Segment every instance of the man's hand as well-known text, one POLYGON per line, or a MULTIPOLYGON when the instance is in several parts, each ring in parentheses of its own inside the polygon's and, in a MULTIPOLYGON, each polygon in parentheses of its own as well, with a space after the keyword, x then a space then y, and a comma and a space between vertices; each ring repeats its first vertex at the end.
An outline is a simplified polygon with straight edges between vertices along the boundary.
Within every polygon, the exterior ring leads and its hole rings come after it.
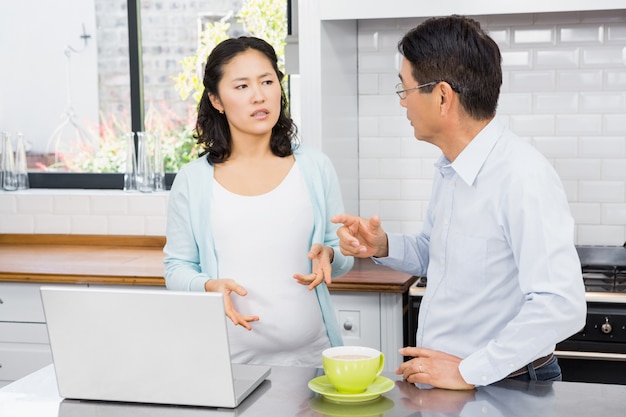
POLYGON ((410 356, 415 357, 405 362, 396 370, 396 374, 403 375, 404 380, 414 383, 418 383, 430 385, 436 387, 457 390, 465 390, 472 389, 475 387, 467 383, 460 374, 459 365, 462 359, 458 357, 439 351, 423 348, 407 347, 399 350, 399 353, 404 356, 410 356))
POLYGON ((362 258, 373 257, 384 257, 388 256, 388 245, 387 236, 384 230, 382 229, 380 220, 378 216, 373 216, 369 220, 356 216, 341 214, 330 218, 333 223, 344 224, 338 229, 337 234, 340 240, 340 248, 342 253, 347 256, 352 256, 362 258))
POLYGON ((293 276, 301 285, 308 285, 308 289, 312 290, 324 281, 327 285, 331 283, 332 275, 332 269, 331 265, 334 255, 333 249, 330 247, 326 247, 320 244, 313 244, 308 254, 308 258, 312 261, 312 274, 294 274, 293 276))
POLYGON ((235 308, 230 296, 231 292, 241 296, 247 295, 247 290, 232 279, 211 279, 205 282, 205 291, 210 292, 220 292, 224 294, 225 313, 235 325, 240 325, 244 327, 248 330, 253 330, 249 323, 260 320, 258 316, 245 316, 240 314, 235 308))

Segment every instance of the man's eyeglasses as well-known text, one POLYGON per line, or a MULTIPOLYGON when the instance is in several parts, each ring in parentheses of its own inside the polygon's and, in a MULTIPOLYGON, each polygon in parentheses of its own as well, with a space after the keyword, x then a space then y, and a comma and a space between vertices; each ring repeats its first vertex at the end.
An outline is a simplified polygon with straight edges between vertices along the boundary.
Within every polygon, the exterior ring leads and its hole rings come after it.
POLYGON ((398 83, 395 88, 396 89, 396 93, 399 97, 402 100, 406 98, 407 94, 408 91, 413 90, 420 89, 428 86, 435 85, 441 81, 434 81, 425 84, 419 85, 415 87, 404 89, 402 89, 402 83, 398 83))
MULTIPOLYGON (((415 87, 404 89, 402 89, 402 83, 398 83, 395 88, 396 92, 400 99, 405 99, 408 91, 413 90, 420 89, 428 86, 435 85, 446 80, 437 80, 435 81, 419 85, 415 87)), ((452 84, 448 83, 454 92, 460 93, 461 91, 459 88, 452 84)))

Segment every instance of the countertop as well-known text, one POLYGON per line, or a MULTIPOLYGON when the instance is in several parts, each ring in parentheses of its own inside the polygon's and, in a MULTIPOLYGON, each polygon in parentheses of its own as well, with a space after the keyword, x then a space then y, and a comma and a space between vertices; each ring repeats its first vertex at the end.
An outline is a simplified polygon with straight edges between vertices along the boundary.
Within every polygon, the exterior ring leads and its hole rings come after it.
POLYGON ((227 409, 68 400, 59 397, 57 390, 53 364, 0 389, 0 415, 15 417, 88 417, 92 416, 107 417, 138 416, 178 417, 249 416, 295 417, 366 416, 405 417, 413 416, 518 417, 536 416, 549 417, 563 416, 574 417, 600 416, 605 417, 623 416, 626 405, 626 386, 567 382, 548 382, 532 383, 513 381, 504 381, 471 391, 456 391, 436 389, 422 389, 400 380, 396 375, 386 372, 382 375, 395 381, 395 387, 378 399, 362 403, 342 404, 330 402, 309 390, 307 384, 312 379, 323 374, 321 370, 313 368, 273 367, 270 376, 236 409, 227 409))
MULTIPOLYGON (((64 283, 130 285, 163 286, 163 248, 166 238, 158 236, 107 236, 85 235, 48 235, 2 234, 0 238, 0 282, 64 283)), ((354 269, 336 280, 328 287, 332 291, 347 291, 393 293, 406 293, 416 278, 376 264, 369 259, 356 259, 354 269)))

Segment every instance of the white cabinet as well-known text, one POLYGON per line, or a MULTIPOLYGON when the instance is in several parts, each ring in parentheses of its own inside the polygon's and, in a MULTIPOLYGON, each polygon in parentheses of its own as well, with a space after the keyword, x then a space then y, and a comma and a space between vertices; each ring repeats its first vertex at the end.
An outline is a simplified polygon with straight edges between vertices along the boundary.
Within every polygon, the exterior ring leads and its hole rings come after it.
POLYGON ((345 345, 354 345, 371 347, 380 350, 380 297, 378 293, 365 293, 341 292, 339 293, 332 293, 331 297, 335 311, 336 316, 339 323, 345 345))
POLYGON ((3 386, 30 373, 35 371, 52 362, 44 316, 39 290, 40 284, 18 283, 0 283, 0 386, 3 386))
POLYGON ((403 346, 403 313, 402 294, 390 293, 356 292, 331 292, 331 298, 340 327, 345 345, 357 345, 371 347, 382 351, 385 355, 385 371, 394 371, 402 362, 402 356, 398 353, 398 349, 403 346))

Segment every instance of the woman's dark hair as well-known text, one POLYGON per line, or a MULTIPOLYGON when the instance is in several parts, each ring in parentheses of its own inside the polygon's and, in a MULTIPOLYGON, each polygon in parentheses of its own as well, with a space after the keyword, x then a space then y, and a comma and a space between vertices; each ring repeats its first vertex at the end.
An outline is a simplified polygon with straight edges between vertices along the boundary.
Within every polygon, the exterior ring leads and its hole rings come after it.
POLYGON ((204 91, 198 105, 198 114, 194 137, 204 149, 199 156, 207 154, 208 161, 212 164, 224 162, 230 157, 232 141, 229 125, 225 114, 221 113, 213 107, 208 96, 210 94, 219 97, 218 90, 218 85, 224 74, 224 66, 238 55, 252 49, 263 53, 271 63, 281 85, 281 108, 278 120, 272 131, 270 142, 270 148, 273 154, 280 157, 292 155, 292 141, 296 136, 297 128, 290 117, 287 109, 288 103, 282 85, 284 74, 279 70, 275 51, 271 45, 264 40, 254 37, 240 36, 242 37, 228 39, 218 44, 209 55, 205 68, 203 81, 204 91))
MULTIPOLYGON (((446 17, 428 19, 407 33, 398 44, 398 50, 411 64, 413 78, 421 84, 436 81, 446 81, 459 95, 461 105, 470 116, 477 120, 492 118, 495 114, 502 81, 501 56, 498 46, 483 30, 477 21, 463 16, 454 15, 446 17)), ((425 92, 432 92, 433 86, 419 90, 425 92)))

